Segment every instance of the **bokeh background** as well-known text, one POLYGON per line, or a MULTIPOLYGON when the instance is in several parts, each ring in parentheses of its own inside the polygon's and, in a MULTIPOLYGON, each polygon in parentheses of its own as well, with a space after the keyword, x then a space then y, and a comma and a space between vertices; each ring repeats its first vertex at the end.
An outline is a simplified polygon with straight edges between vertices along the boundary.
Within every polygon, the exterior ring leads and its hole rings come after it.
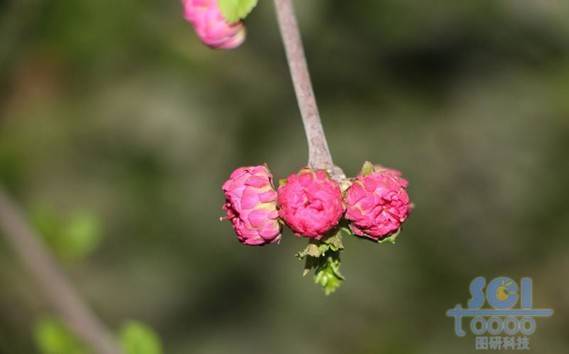
MULTIPOLYGON (((419 354, 474 352, 474 337, 457 338, 445 310, 468 301, 468 283, 476 276, 534 277, 534 305, 555 309, 553 318, 538 320, 538 332, 529 339, 534 353, 568 353, 569 291, 566 281, 569 270, 569 2, 560 0, 486 0, 470 1, 370 0, 348 1, 316 0, 296 2, 318 101, 335 161, 350 175, 356 174, 365 159, 401 169, 410 181, 410 193, 417 207, 395 246, 378 245, 355 239, 345 240, 343 272, 347 280, 341 289, 327 298, 310 279, 301 277, 302 264, 293 255, 306 243, 287 232, 278 247, 250 248, 238 244, 228 223, 220 223, 223 180, 238 166, 267 162, 279 179, 306 164, 306 144, 270 0, 263 0, 247 21, 248 39, 238 51, 212 51, 199 43, 190 26, 183 21, 178 1, 117 0, 4 0, 0 2, 0 181, 28 213, 86 299, 111 328, 116 329, 127 319, 137 319, 156 330, 168 354, 267 353, 419 354)), ((38 319, 50 312, 47 303, 7 243, 0 236, 0 354, 37 354, 33 331, 38 319)))

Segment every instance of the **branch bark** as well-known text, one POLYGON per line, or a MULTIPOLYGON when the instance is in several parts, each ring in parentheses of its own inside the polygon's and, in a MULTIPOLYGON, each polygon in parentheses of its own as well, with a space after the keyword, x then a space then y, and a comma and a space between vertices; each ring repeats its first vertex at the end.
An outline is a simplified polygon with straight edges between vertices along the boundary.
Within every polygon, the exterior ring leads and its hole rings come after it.
POLYGON ((38 235, 26 222, 23 214, 15 204, 0 186, 0 229, 13 249, 20 257, 22 261, 36 281, 54 309, 60 316, 69 329, 86 344, 90 346, 97 354, 120 354, 121 350, 110 333, 96 316, 83 301, 67 279, 55 260, 38 235))
POLYGON ((275 8, 280 31, 283 42, 290 71, 297 100, 300 110, 307 139, 309 154, 308 164, 310 168, 327 170, 337 177, 343 174, 339 168, 334 165, 322 124, 312 85, 304 51, 301 37, 293 5, 292 0, 274 0, 275 8))

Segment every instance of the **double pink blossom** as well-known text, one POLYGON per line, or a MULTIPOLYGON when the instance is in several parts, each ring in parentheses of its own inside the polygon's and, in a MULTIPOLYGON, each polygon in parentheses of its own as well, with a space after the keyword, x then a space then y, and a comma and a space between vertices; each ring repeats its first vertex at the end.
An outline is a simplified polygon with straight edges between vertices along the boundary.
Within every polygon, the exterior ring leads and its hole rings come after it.
POLYGON ((358 176, 346 192, 345 199, 347 209, 345 217, 350 223, 350 228, 355 235, 376 240, 381 240, 397 232, 412 210, 412 206, 407 191, 408 181, 401 177, 401 173, 396 170, 377 167, 368 174, 358 176))
POLYGON ((266 166, 242 167, 236 169, 222 186, 226 201, 223 208, 232 224, 239 241, 247 245, 262 245, 279 242, 281 235, 281 226, 278 219, 279 215, 276 206, 277 194, 272 184, 272 175, 266 166))
POLYGON ((331 179, 327 172, 320 170, 314 171, 310 169, 306 168, 295 174, 290 175, 285 182, 278 190, 278 196, 279 214, 284 221, 297 235, 312 238, 320 239, 328 231, 335 227, 338 223, 344 212, 340 187, 337 182, 331 179))

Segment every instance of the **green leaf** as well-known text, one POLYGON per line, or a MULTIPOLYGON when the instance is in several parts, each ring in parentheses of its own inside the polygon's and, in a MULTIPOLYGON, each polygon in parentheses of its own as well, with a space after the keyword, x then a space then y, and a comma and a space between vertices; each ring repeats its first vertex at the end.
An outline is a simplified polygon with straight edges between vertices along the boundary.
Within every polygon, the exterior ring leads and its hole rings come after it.
POLYGON ((330 248, 330 245, 329 245, 325 243, 322 243, 318 245, 318 251, 320 256, 324 255, 330 248))
POLYGON ((307 276, 314 268, 315 272, 314 277, 314 282, 322 287, 326 295, 328 295, 335 291, 341 284, 344 278, 339 270, 340 264, 340 253, 344 248, 342 241, 343 234, 352 234, 346 226, 340 226, 326 235, 320 240, 311 239, 305 249, 295 255, 300 259, 305 259, 305 264, 303 272, 303 276, 307 276))
POLYGON ((100 243, 102 236, 101 226, 99 218, 93 213, 88 211, 77 211, 65 218, 55 212, 53 209, 42 207, 33 210, 31 216, 32 222, 39 230, 45 241, 59 258, 65 261, 76 261, 84 258, 94 251, 100 243))
POLYGON ((163 352, 162 345, 158 335, 149 327, 137 321, 128 321, 122 328, 120 332, 120 338, 122 347, 126 354, 162 354, 163 352))
POLYGON ((317 267, 318 261, 319 258, 310 256, 309 256, 307 257, 306 258, 305 265, 303 271, 303 277, 304 277, 309 274, 312 270, 313 269, 317 267))
POLYGON ((327 245, 330 250, 335 251, 340 251, 344 249, 342 238, 344 233, 349 234, 350 234, 349 230, 343 227, 337 229, 337 231, 330 236, 324 239, 323 242, 327 245))
POLYGON ((217 0, 222 14, 226 20, 230 23, 236 22, 240 20, 245 18, 253 9, 257 4, 258 0, 217 0))
POLYGON ((62 323, 62 322, 54 318, 47 317, 37 322, 34 329, 34 339, 39 351, 43 354, 91 354, 86 348, 62 323))
POLYGON ((343 275, 339 272, 340 262, 339 253, 333 251, 317 268, 315 274, 314 281, 322 287, 326 295, 330 295, 332 293, 338 288, 340 287, 344 279, 343 275))
POLYGON ((303 250, 296 253, 297 258, 302 259, 306 257, 313 257, 317 258, 323 256, 329 251, 338 251, 343 250, 344 247, 342 241, 342 233, 350 232, 343 228, 338 228, 331 234, 327 236, 320 240, 311 239, 308 244, 303 250))
POLYGON ((82 211, 84 212, 78 212, 73 215, 68 223, 64 228, 62 237, 66 242, 66 246, 64 250, 65 255, 69 258, 78 259, 85 257, 97 248, 102 238, 101 226, 99 220, 94 214, 82 211))

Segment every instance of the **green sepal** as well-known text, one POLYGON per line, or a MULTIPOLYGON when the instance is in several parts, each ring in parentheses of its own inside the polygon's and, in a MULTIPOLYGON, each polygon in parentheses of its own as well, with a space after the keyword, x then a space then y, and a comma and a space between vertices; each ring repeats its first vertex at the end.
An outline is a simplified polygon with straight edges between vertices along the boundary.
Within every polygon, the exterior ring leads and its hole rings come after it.
POLYGON ((223 16, 229 23, 233 23, 245 18, 254 8, 257 4, 259 0, 218 0, 218 4, 221 12, 223 16))
POLYGON ((339 181, 339 184, 342 195, 343 194, 350 188, 353 183, 353 179, 347 178, 339 181))
POLYGON ((395 244, 398 237, 401 231, 401 228, 399 228, 396 232, 389 236, 383 239, 376 241, 381 244, 387 243, 394 244, 395 244))
POLYGON ((287 179, 286 178, 282 178, 278 180, 278 187, 280 187, 286 184, 287 183, 287 179))
POLYGON ((362 176, 366 176, 374 172, 375 170, 375 166, 369 161, 365 161, 361 169, 360 174, 362 176))

